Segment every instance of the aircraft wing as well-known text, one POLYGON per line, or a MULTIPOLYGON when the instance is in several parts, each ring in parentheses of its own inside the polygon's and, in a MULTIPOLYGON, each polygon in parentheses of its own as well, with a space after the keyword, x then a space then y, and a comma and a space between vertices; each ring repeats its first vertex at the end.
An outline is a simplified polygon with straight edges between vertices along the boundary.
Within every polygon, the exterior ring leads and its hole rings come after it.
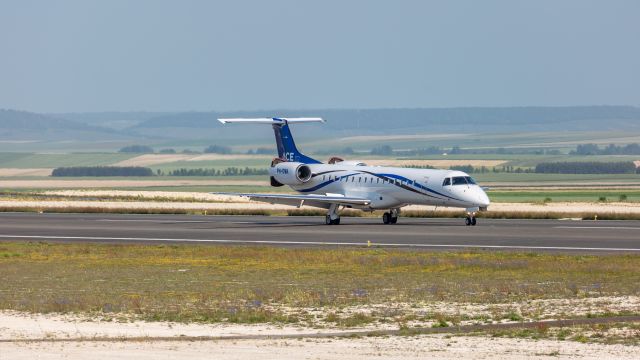
POLYGON ((259 201, 274 204, 279 204, 295 206, 299 207, 303 205, 324 208, 329 208, 332 204, 358 206, 365 206, 371 203, 370 199, 343 196, 337 195, 316 195, 318 194, 302 195, 274 194, 231 193, 211 193, 213 194, 245 197, 251 200, 259 201))

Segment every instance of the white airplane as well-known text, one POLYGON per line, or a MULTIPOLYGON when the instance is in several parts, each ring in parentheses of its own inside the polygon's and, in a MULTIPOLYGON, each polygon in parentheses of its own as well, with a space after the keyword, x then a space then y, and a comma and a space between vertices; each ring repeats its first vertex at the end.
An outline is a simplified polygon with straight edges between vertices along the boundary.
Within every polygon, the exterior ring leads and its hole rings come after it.
POLYGON ((326 225, 340 225, 339 209, 344 208, 360 209, 364 211, 387 210, 382 217, 384 224, 396 224, 401 207, 413 204, 461 208, 465 209, 467 214, 465 224, 474 226, 477 222, 475 216, 478 211, 486 211, 491 202, 483 189, 467 174, 461 171, 428 169, 417 169, 393 167, 369 166, 359 161, 347 161, 334 157, 324 164, 299 152, 289 128, 289 124, 316 122, 325 122, 320 118, 259 118, 255 119, 218 119, 221 123, 270 124, 274 130, 279 157, 273 160, 269 171, 272 186, 277 187, 287 185, 300 194, 293 195, 277 194, 228 193, 223 194, 245 197, 253 200, 275 204, 285 204, 299 207, 305 205, 327 209, 326 225))

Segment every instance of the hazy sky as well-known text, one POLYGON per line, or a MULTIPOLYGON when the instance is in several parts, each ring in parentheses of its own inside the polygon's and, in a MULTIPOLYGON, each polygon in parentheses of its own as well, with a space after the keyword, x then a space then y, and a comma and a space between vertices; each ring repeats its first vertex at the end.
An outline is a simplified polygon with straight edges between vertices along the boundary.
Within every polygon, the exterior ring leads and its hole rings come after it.
POLYGON ((128 110, 167 111, 196 110, 250 110, 265 109, 422 107, 621 104, 640 105, 640 1, 511 1, 236 1, 132 1, 50 1, 0 0, 0 107, 45 112, 128 110))

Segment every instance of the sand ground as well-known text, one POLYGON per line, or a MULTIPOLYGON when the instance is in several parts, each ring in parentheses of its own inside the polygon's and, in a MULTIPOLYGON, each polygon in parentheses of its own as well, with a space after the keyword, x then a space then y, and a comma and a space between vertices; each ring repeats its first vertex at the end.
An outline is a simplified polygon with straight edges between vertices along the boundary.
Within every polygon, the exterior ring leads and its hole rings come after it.
POLYGON ((220 325, 192 324, 98 321, 59 315, 27 314, 3 310, 0 314, 0 360, 11 359, 215 359, 267 358, 288 359, 419 359, 427 358, 450 359, 470 358, 479 359, 519 359, 542 358, 597 359, 637 359, 640 349, 634 346, 590 344, 568 341, 495 338, 484 336, 453 336, 445 334, 410 336, 353 337, 349 338, 308 338, 303 334, 320 330, 291 327, 281 327, 270 325, 220 325), (301 336, 291 339, 237 339, 203 340, 184 339, 185 336, 224 336, 229 335, 264 335, 293 334, 301 336), (111 337, 106 341, 95 341, 105 336, 111 337))
POLYGON ((187 341, 158 341, 144 340, 132 342, 121 341, 105 342, 55 342, 0 343, 0 359, 70 359, 147 359, 151 360, 164 359, 312 359, 371 359, 371 358, 404 360, 409 359, 532 359, 638 359, 639 350, 635 347, 620 345, 583 344, 575 342, 544 340, 532 340, 480 337, 448 337, 444 335, 424 335, 411 337, 387 337, 340 339, 259 340, 187 341))

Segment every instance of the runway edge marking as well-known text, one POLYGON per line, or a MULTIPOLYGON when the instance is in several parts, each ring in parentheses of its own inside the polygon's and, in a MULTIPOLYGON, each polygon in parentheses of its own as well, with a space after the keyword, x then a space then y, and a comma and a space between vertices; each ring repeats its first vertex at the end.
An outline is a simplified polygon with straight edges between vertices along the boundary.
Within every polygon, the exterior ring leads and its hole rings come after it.
MULTIPOLYGON (((250 240, 224 239, 194 239, 172 238, 146 238, 124 237, 105 237, 73 236, 20 235, 0 235, 1 239, 41 239, 64 240, 81 240, 146 241, 177 242, 214 243, 233 243, 279 245, 312 245, 335 246, 368 246, 367 242, 333 242, 303 241, 250 240)), ((610 248, 588 247, 568 247, 501 245, 463 244, 415 244, 393 243, 372 243, 372 245, 386 247, 443 248, 479 248, 502 249, 543 250, 572 250, 595 251, 623 251, 640 252, 640 248, 610 248)))

